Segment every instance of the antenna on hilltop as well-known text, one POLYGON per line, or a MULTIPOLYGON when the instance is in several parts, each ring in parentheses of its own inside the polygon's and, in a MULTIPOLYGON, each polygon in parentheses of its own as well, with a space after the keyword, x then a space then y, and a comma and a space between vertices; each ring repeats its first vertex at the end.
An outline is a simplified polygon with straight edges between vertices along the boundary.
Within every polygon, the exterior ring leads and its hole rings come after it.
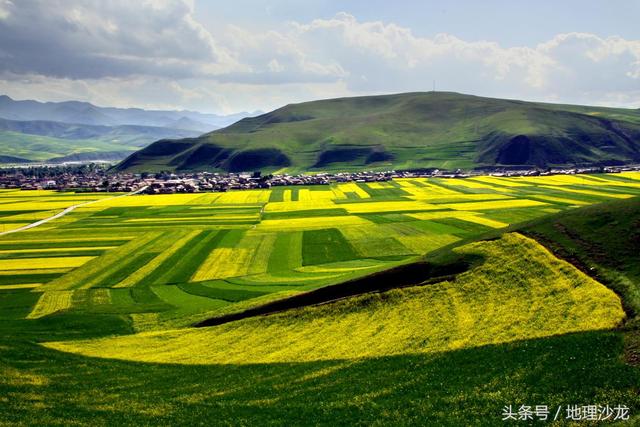
POLYGON ((436 88, 436 83, 434 79, 433 82, 433 87, 432 92, 435 92, 436 88))

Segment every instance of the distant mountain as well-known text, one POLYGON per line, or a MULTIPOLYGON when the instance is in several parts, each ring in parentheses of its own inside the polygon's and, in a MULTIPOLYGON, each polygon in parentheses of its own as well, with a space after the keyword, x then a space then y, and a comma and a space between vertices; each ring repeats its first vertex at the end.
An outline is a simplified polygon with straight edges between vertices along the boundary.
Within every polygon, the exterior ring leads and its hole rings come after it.
POLYGON ((131 154, 131 151, 115 151, 111 152, 105 151, 101 151, 97 152, 90 152, 78 153, 65 156, 51 158, 46 161, 52 163, 81 162, 90 162, 95 161, 112 162, 124 159, 126 156, 131 154))
POLYGON ((157 140, 165 138, 181 138, 198 136, 200 132, 188 130, 146 126, 129 125, 113 126, 74 124, 46 121, 20 121, 0 119, 0 163, 18 163, 12 157, 28 161, 43 161, 54 158, 77 155, 81 153, 95 153, 98 160, 109 160, 118 161, 135 151, 157 140))
POLYGON ((145 146, 159 139, 168 138, 180 138, 198 136, 200 132, 193 130, 188 130, 180 128, 170 128, 149 126, 129 125, 109 126, 34 120, 28 121, 9 120, 0 118, 0 131, 7 131, 72 140, 97 140, 141 147, 145 146))
POLYGON ((131 153, 160 139, 195 137, 205 132, 220 128, 245 117, 248 113, 242 113, 226 116, 220 116, 189 111, 150 111, 134 108, 125 109, 97 107, 89 103, 74 101, 60 102, 16 101, 3 94, 0 98, 0 163, 16 163, 28 161, 43 161, 51 159, 100 160, 121 160, 131 153))
POLYGON ((0 95, 0 118, 23 121, 50 121, 81 124, 110 126, 133 125, 174 128, 195 131, 202 133, 211 131, 226 126, 249 115, 249 113, 240 113, 224 116, 208 114, 185 110, 181 111, 145 110, 137 108, 125 108, 99 107, 89 103, 76 101, 54 102, 42 102, 31 100, 15 100, 5 95, 0 95), (176 127, 182 125, 187 127, 176 127))
POLYGON ((13 164, 28 163, 31 161, 30 160, 18 157, 10 156, 0 155, 0 163, 8 163, 13 164))
POLYGON ((288 105, 269 113, 243 119, 232 125, 195 138, 158 141, 130 156, 117 167, 121 170, 198 170, 249 171, 256 170, 319 171, 376 169, 455 168, 525 165, 542 167, 560 165, 640 162, 640 110, 550 104, 488 98, 445 92, 427 92, 331 99, 288 105))

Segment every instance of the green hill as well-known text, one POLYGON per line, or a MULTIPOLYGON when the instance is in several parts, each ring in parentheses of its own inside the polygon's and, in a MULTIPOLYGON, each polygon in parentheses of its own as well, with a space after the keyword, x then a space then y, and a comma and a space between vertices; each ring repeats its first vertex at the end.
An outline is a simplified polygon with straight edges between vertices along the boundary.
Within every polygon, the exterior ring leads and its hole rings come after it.
POLYGON ((89 153, 105 153, 133 151, 140 147, 132 143, 122 143, 98 140, 66 139, 7 131, 0 131, 0 151, 3 155, 0 161, 2 163, 23 163, 29 161, 42 161, 74 154, 89 153), (12 160, 15 158, 22 159, 22 161, 12 160))
POLYGON ((188 170, 209 169, 231 171, 265 170, 310 171, 378 169, 403 169, 433 167, 452 169, 500 165, 528 165, 545 166, 581 163, 627 162, 640 161, 640 111, 623 109, 548 104, 487 98, 446 92, 428 92, 332 99, 288 105, 263 115, 243 119, 228 127, 194 138, 158 141, 146 148, 135 153, 119 165, 119 170, 188 170))
POLYGON ((22 162, 35 161, 42 161, 68 157, 82 160, 82 156, 89 152, 98 160, 121 160, 131 153, 144 147, 160 138, 173 137, 185 137, 197 135, 197 132, 187 130, 135 125, 109 126, 97 126, 46 121, 13 121, 0 118, 0 163, 20 163, 15 158, 22 159, 22 162))

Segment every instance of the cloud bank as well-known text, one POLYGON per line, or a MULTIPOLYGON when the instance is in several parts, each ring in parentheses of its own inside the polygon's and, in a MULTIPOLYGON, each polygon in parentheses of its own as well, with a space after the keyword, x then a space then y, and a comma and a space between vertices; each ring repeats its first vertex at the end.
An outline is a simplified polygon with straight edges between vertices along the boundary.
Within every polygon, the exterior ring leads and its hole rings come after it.
POLYGON ((364 22, 344 12, 327 19, 316 19, 309 22, 289 22, 269 31, 259 31, 230 24, 222 28, 209 29, 196 19, 192 2, 179 0, 148 1, 30 0, 0 0, 0 91, 16 97, 47 99, 84 99, 105 105, 132 105, 168 108, 182 107, 219 112, 273 108, 286 103, 320 98, 377 93, 431 90, 433 80, 439 89, 491 96, 580 103, 640 107, 640 40, 628 40, 617 36, 603 37, 587 33, 563 33, 535 46, 504 47, 492 40, 464 40, 451 34, 439 34, 430 38, 416 36, 411 29, 389 22, 376 21, 364 22))

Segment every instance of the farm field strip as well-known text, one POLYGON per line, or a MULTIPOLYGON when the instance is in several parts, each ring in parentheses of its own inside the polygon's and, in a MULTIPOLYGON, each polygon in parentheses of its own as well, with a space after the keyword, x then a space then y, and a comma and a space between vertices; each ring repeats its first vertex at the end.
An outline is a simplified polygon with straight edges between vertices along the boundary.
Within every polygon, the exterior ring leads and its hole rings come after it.
POLYGON ((412 353, 438 352, 581 331, 590 331, 616 327, 625 317, 619 297, 613 292, 567 263, 556 258, 537 242, 516 233, 504 235, 500 240, 474 243, 456 249, 461 254, 482 255, 485 260, 483 264, 459 276, 455 283, 445 281, 431 286, 398 289, 379 294, 369 294, 318 306, 305 307, 273 315, 250 318, 209 328, 154 332, 82 341, 52 342, 44 345, 59 350, 88 356, 158 363, 208 364, 286 363, 319 360, 354 359, 412 353))
MULTIPOLYGON (((95 203, 39 228, 0 237, 0 290, 31 291, 40 295, 31 316, 37 318, 65 311, 95 310, 133 316, 147 329, 160 325, 182 325, 228 306, 282 292, 308 290, 354 278, 405 263, 444 246, 513 224, 572 208, 601 201, 640 195, 640 174, 516 178, 478 177, 471 179, 399 179, 392 182, 332 184, 328 186, 281 188, 220 193, 148 196, 136 195, 106 200, 95 194, 95 203), (186 301, 199 301, 190 311, 186 301)), ((41 204, 74 202, 85 197, 52 192, 28 193, 0 192, 10 206, 37 204, 40 197, 48 201, 41 204)), ((20 216, 29 214, 7 209, 3 212, 20 216)))
POLYGON ((11 270, 30 270, 58 268, 72 268, 81 266, 96 257, 90 256, 76 256, 77 257, 32 258, 0 259, 0 271, 11 270))

